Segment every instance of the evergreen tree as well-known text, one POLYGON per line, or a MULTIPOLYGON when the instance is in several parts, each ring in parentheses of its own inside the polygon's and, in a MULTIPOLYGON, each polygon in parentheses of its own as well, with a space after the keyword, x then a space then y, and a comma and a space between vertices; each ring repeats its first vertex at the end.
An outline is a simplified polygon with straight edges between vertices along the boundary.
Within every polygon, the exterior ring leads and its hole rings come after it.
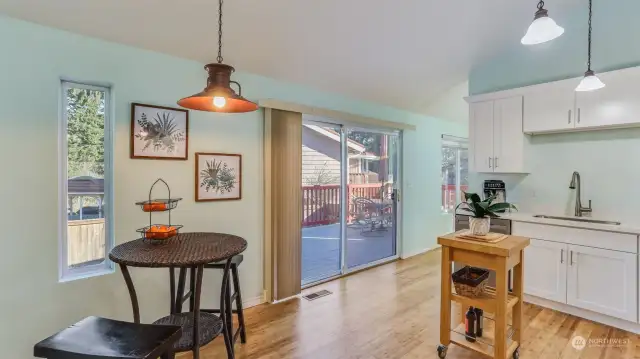
POLYGON ((80 175, 90 175, 102 177, 104 173, 104 146, 105 104, 104 93, 100 91, 72 88, 67 91, 68 110, 68 128, 67 132, 68 148, 68 176, 72 177, 80 175))

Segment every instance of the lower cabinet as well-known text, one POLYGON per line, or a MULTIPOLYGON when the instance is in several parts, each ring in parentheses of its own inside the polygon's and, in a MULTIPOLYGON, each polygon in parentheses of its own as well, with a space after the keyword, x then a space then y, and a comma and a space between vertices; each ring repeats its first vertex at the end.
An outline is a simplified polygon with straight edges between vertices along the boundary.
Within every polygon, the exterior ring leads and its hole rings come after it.
POLYGON ((524 287, 525 293, 551 300, 566 303, 567 287, 566 244, 548 241, 534 239, 532 238, 529 246, 525 250, 525 266, 524 287))
POLYGON ((567 283, 567 304, 618 318, 636 322, 638 306, 637 295, 637 254, 573 245, 567 245, 569 253, 568 264, 569 265, 567 283))
POLYGON ((638 322, 638 262, 636 254, 536 239, 531 239, 531 245, 525 249, 525 293, 549 300, 555 301, 629 321, 638 322))

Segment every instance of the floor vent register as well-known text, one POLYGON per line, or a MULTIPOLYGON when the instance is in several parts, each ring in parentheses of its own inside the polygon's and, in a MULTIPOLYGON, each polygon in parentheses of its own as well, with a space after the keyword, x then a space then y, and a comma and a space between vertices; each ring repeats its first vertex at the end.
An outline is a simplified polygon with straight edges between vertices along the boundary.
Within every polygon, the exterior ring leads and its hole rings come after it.
POLYGON ((332 294, 333 293, 327 290, 320 290, 320 291, 308 294, 309 295, 305 295, 302 297, 310 301, 332 294))

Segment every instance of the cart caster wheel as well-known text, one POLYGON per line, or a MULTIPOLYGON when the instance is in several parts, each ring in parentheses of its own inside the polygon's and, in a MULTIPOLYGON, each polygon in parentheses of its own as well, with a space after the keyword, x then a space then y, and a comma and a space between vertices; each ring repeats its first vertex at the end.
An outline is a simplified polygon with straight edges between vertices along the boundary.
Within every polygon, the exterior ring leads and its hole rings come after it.
POLYGON ((514 351, 513 355, 513 359, 519 359, 519 348, 518 348, 514 351))
POLYGON ((439 345, 437 348, 438 356, 439 358, 443 359, 446 357, 447 353, 447 347, 443 345, 439 345))

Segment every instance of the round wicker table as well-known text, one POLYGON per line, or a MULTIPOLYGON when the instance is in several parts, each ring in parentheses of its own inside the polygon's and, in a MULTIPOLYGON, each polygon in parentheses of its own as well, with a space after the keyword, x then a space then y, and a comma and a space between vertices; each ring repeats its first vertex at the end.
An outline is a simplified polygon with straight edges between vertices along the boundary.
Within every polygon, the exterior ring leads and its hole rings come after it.
POLYGON ((233 358, 231 329, 225 324, 225 319, 231 317, 231 307, 228 300, 229 272, 232 257, 243 252, 247 246, 246 240, 237 236, 219 233, 193 232, 195 233, 181 233, 161 244, 155 244, 139 239, 118 245, 109 253, 109 258, 114 262, 119 264, 129 292, 132 304, 134 321, 140 323, 139 307, 136 292, 127 267, 170 268, 171 310, 169 315, 156 321, 155 324, 172 325, 179 325, 183 327, 183 335, 174 348, 176 352, 192 350, 194 359, 199 359, 199 347, 208 343, 224 331, 225 344, 230 358, 233 358), (221 288, 220 309, 220 316, 200 311, 200 300, 204 265, 209 263, 226 261, 221 288), (187 268, 191 270, 190 277, 192 291, 184 295, 187 268), (182 304, 189 298, 189 312, 182 313, 182 304), (176 267, 180 270, 177 289, 176 290, 175 271, 176 267))

